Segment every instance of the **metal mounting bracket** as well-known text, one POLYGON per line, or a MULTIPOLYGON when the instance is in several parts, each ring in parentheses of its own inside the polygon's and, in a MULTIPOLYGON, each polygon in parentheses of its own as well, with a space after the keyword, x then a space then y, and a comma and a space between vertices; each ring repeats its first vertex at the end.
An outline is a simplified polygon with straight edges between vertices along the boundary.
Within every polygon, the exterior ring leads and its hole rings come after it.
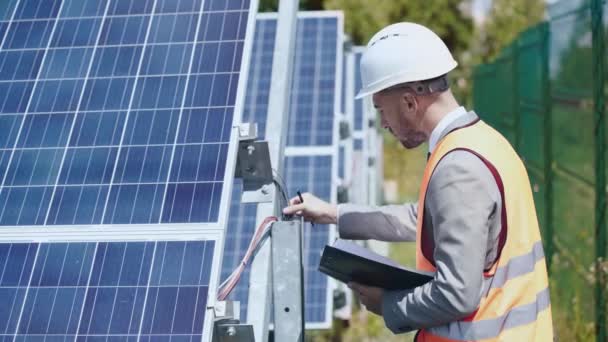
POLYGON ((214 313, 215 317, 214 322, 213 337, 212 342, 255 342, 252 325, 244 324, 240 324, 239 318, 240 308, 240 302, 225 301, 227 302, 217 302, 214 308, 214 313))
POLYGON ((267 141, 254 141, 257 137, 257 125, 253 124, 244 124, 239 127, 239 148, 237 156, 237 163, 235 177, 243 180, 243 186, 242 203, 253 203, 272 202, 274 191, 272 170, 269 150, 267 141))

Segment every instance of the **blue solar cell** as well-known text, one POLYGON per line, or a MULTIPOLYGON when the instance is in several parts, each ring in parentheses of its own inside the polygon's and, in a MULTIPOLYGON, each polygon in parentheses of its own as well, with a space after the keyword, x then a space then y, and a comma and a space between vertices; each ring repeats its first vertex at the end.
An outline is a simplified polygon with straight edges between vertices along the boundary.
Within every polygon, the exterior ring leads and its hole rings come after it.
MULTIPOLYGON (((91 57, 93 52, 93 48, 75 48, 73 49, 63 49, 49 50, 46 54, 45 64, 43 69, 40 74, 40 78, 46 78, 50 79, 57 78, 81 78, 86 76, 87 71, 91 57)), ((33 74, 30 78, 34 79, 37 75, 33 74)))
POLYGON ((20 50, 18 51, 12 51, 0 52, 0 79, 5 80, 27 80, 35 78, 38 72, 44 53, 41 51, 26 51, 20 50))
MULTIPOLYGON (((355 130, 359 131, 363 130, 366 126, 364 114, 363 103, 363 99, 359 99, 355 101, 354 109, 355 108, 354 114, 355 118, 355 130)), ((355 90, 355 95, 360 91, 362 87, 362 83, 360 71, 360 64, 362 55, 362 51, 354 52, 355 60, 355 90)))
POLYGON ((61 11, 61 17, 65 18, 68 17, 84 17, 103 16, 108 0, 101 1, 97 0, 63 0, 63 7, 61 11))
POLYGON ((340 146, 339 148, 338 161, 338 176, 342 179, 344 179, 345 175, 345 162, 346 164, 345 155, 346 151, 344 146, 340 146))
POLYGON ((116 176, 117 182, 122 183, 157 183, 162 181, 167 173, 172 149, 168 146, 147 146, 141 147, 138 146, 125 148, 120 158, 116 176))
POLYGON ((45 215, 45 210, 40 209, 48 207, 52 191, 52 187, 33 187, 29 188, 21 187, 15 187, 7 189, 0 194, 0 206, 3 208, 0 211, 0 225, 39 225, 44 223, 45 215))
POLYGON ((188 73, 188 64, 191 55, 192 45, 190 44, 183 44, 179 45, 176 44, 172 45, 160 45, 150 46, 144 56, 142 64, 142 74, 150 75, 171 74, 184 74, 188 73))
POLYGON ((131 93, 134 83, 134 78, 105 78, 103 79, 89 79, 84 90, 83 99, 81 103, 81 109, 89 111, 98 110, 111 110, 128 109, 131 93))
POLYGON ((57 184, 66 184, 70 185, 83 184, 93 185, 94 184, 104 184, 109 183, 116 158, 117 148, 68 148, 65 154, 64 168, 63 168, 57 184))
POLYGON ((21 0, 15 14, 15 19, 33 19, 52 18, 56 17, 61 7, 62 1, 60 0, 48 0, 44 1, 34 0, 21 0))
POLYGON ((22 82, 0 82, 0 113, 4 114, 13 113, 21 113, 25 112, 27 104, 34 86, 34 82, 30 81, 24 81, 22 82))
POLYGON ((132 108, 144 109, 165 108, 179 108, 181 105, 184 91, 187 79, 186 75, 182 76, 161 76, 143 77, 139 79, 139 83, 133 95, 132 108))
POLYGON ((193 41, 199 14, 174 14, 170 15, 155 16, 150 29, 150 43, 163 43, 172 42, 172 43, 193 41), (166 28, 172 28, 169 30, 166 28))
POLYGON ((89 46, 94 45, 98 35, 99 27, 101 23, 102 19, 68 19, 64 20, 59 20, 56 25, 51 44, 50 47, 66 47, 89 46))
POLYGON ((149 14, 153 12, 154 6, 154 0, 121 0, 119 1, 111 1, 109 10, 108 11, 108 15, 112 15, 145 14, 149 14))
POLYGON ((59 171, 63 149, 52 148, 39 150, 31 149, 23 149, 15 151, 13 158, 13 162, 12 167, 8 170, 5 182, 6 185, 15 186, 40 185, 49 185, 53 183, 59 171))
POLYGON ((145 110, 141 111, 132 111, 129 117, 129 121, 125 130, 124 144, 128 145, 170 144, 174 141, 177 123, 180 112, 179 110, 145 110))
MULTIPOLYGON (((110 17, 105 20, 98 44, 99 45, 137 44, 144 44, 146 35, 150 20, 150 16, 127 16, 125 17, 110 17)), ((138 2, 141 0, 132 0, 138 2)), ((120 1, 117 3, 125 3, 120 1)))
POLYGON ((204 10, 215 11, 229 10, 246 9, 247 7, 247 1, 241 0, 206 0, 204 6, 204 10))
POLYGON ((25 121, 21 130, 21 135, 16 147, 34 148, 49 147, 54 147, 65 144, 69 133, 69 125, 72 123, 68 114, 37 114, 24 117, 25 121))
POLYGON ((38 81, 31 101, 30 112, 46 113, 51 112, 55 112, 76 111, 80 97, 81 90, 84 84, 84 80, 63 79, 65 80, 52 80, 38 81))
POLYGON ((102 202, 106 198, 108 190, 108 186, 101 186, 94 185, 90 186, 57 186, 55 191, 53 204, 51 203, 48 215, 48 224, 59 225, 69 225, 76 224, 80 225, 95 224, 101 223, 102 209, 97 204, 102 202))
POLYGON ((5 20, 10 20, 13 14, 15 7, 16 3, 17 5, 18 0, 7 0, 9 1, 4 1, 0 2, 0 20, 4 21, 5 20))
POLYGON ((109 224, 158 223, 165 186, 164 184, 140 184, 134 185, 126 184, 124 185, 117 185, 113 186, 108 201, 106 213, 102 223, 109 224))
POLYGON ((30 49, 41 48, 45 48, 55 22, 51 20, 43 20, 41 21, 28 21, 14 22, 11 26, 5 38, 5 41, 3 45, 3 50, 12 49, 21 49, 26 48, 30 49))
POLYGON ((342 83, 342 93, 340 105, 340 113, 346 114, 347 89, 347 75, 349 71, 347 67, 348 66, 347 59, 347 54, 345 53, 343 57, 342 64, 343 62, 342 77, 341 81, 342 83))
POLYGON ((110 47, 101 47, 97 48, 95 58, 91 67, 90 75, 94 77, 123 76, 133 76, 137 74, 138 70, 138 66, 142 50, 142 46, 121 46, 119 47, 114 46, 110 47))
POLYGON ((178 143, 213 143, 226 142, 229 138, 231 122, 231 115, 227 115, 227 111, 232 111, 228 108, 210 108, 206 109, 198 109, 186 110, 183 112, 178 143))
POLYGON ((195 340, 202 338, 214 245, 213 241, 162 242, 86 242, 30 244, 0 244, 0 297, 4 304, 0 309, 0 338, 19 341, 44 339, 47 335, 54 340, 74 339, 79 341, 116 340, 153 340, 179 338, 185 335, 195 340))
POLYGON ((356 138, 358 139, 354 139, 354 149, 357 151, 362 151, 363 149, 363 139, 362 139, 356 138))
POLYGON ((158 0, 157 9, 156 13, 168 13, 191 12, 199 12, 200 8, 201 1, 197 0, 183 0, 179 1, 171 0, 158 0))
POLYGON ((12 147, 16 138, 19 127, 21 123, 22 117, 15 115, 5 115, 0 117, 0 132, 4 132, 0 136, 0 149, 5 149, 10 146, 12 147))
POLYGON ((82 113, 76 117, 72 132, 69 146, 99 146, 118 145, 120 142, 120 128, 123 127, 125 115, 125 112, 100 112, 82 113))

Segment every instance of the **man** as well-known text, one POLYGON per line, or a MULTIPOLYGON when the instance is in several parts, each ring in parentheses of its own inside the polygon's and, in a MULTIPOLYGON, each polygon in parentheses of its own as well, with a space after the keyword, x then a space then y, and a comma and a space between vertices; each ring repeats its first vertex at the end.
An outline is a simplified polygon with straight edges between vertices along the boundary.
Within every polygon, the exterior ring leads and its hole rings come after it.
POLYGON ((390 291, 354 283, 349 285, 369 310, 383 317, 388 328, 396 334, 419 329, 416 341, 452 341, 473 340, 496 341, 551 341, 553 336, 546 267, 532 195, 525 167, 504 137, 480 120, 477 115, 459 106, 448 86, 446 75, 457 66, 449 50, 437 35, 425 27, 411 23, 400 23, 385 27, 370 40, 361 62, 363 88, 357 97, 373 95, 374 105, 381 115, 382 126, 387 129, 408 149, 429 142, 429 157, 421 186, 418 204, 373 208, 344 204, 336 207, 309 194, 303 195, 303 204, 295 197, 283 212, 302 215, 309 221, 337 225, 342 239, 375 239, 387 241, 417 241, 417 269, 434 272, 434 280, 415 289, 390 291))

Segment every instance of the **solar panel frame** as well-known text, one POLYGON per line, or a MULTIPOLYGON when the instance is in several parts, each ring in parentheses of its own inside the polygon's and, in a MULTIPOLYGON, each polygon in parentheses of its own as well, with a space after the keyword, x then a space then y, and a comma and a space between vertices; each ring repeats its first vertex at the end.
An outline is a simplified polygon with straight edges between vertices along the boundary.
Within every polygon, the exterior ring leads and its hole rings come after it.
POLYGON ((353 83, 353 89, 349 93, 350 100, 349 101, 352 105, 354 126, 353 127, 354 136, 357 138, 364 138, 363 134, 368 128, 368 112, 366 109, 366 103, 370 100, 367 98, 355 100, 355 95, 359 92, 362 86, 361 81, 362 83, 360 72, 360 63, 362 55, 366 48, 362 46, 354 46, 352 49, 353 67, 352 71, 354 76, 353 83))
MULTIPOLYGON (((258 7, 258 0, 246 0, 249 4, 240 67, 240 76, 237 85, 227 155, 227 161, 222 180, 223 184, 217 222, 202 223, 166 223, 144 224, 92 224, 54 225, 51 229, 44 225, 13 225, 0 227, 0 243, 18 243, 22 242, 47 243, 96 242, 161 241, 214 241, 215 245, 210 273, 209 291, 205 319, 204 341, 210 341, 213 322, 212 308, 215 304, 215 295, 219 281, 223 245, 236 163, 236 154, 238 146, 238 130, 236 126, 242 111, 248 75, 249 61, 253 39, 253 30, 258 7)), ((21 0, 16 0, 9 4, 13 6, 9 22, 0 24, 0 46, 4 46, 21 0)), ((49 21, 53 23, 53 30, 58 26, 59 21, 65 19, 57 17, 48 19, 32 19, 25 22, 49 21)), ((202 0, 196 15, 200 18, 208 10, 206 1, 202 0)), ((201 41, 197 39, 188 42, 192 45, 190 60, 194 59, 196 47, 201 41)), ((6 166, 11 163, 3 152, 0 156, 0 166, 6 166)), ((44 50, 42 59, 46 58, 53 39, 49 39, 44 50)), ((38 81, 44 66, 44 61, 41 61, 36 77, 38 81)), ((22 121, 24 124, 29 111, 21 109, 22 121)), ((4 174, 0 173, 0 184, 4 184, 8 171, 4 174)), ((104 20, 112 2, 108 1, 105 6, 104 20)), ((12 148, 13 154, 20 138, 13 136, 15 142, 12 148)), ((60 13, 65 2, 61 1, 61 5, 55 10, 60 13)), ((27 101, 32 102, 34 90, 31 91, 27 101)), ((89 63, 89 71, 93 64, 95 58, 91 57, 89 63)), ((15 120, 9 121, 13 133, 15 120)), ((98 43, 87 48, 99 49, 98 43)), ((144 78, 146 74, 136 75, 136 79, 144 78)), ((141 52, 140 61, 148 55, 141 52)), ((150 0, 154 7, 159 0, 150 0)), ((87 72, 87 78, 82 79, 83 85, 91 72, 87 72)), ((150 22, 155 14, 149 12, 150 22)), ((235 1, 225 3, 233 7, 235 1)), ((0 115, 0 119, 5 119, 9 115, 0 115)), ((98 38, 102 36, 102 29, 99 29, 98 38)), ((47 34, 48 38, 53 37, 53 32, 47 34)), ((54 182, 53 187, 57 187, 58 183, 54 182)), ((214 2, 210 1, 210 6, 214 6, 214 2)), ((67 150, 69 143, 63 147, 67 150)), ((122 17, 130 17, 130 13, 122 17)), ((147 30, 151 30, 152 22, 147 30)), ((85 90, 83 86, 81 98, 85 90)), ((4 12, 4 18, 9 16, 4 12)), ((183 110, 183 105, 177 110, 183 110)), ((55 177, 60 177, 59 171, 55 177)), ((143 44, 142 50, 147 46, 143 44)), ((188 89, 186 85, 184 92, 188 89)))
POLYGON ((362 55, 365 49, 363 46, 353 46, 351 50, 351 57, 349 61, 353 65, 348 69, 352 74, 352 85, 347 94, 348 98, 347 102, 353 114, 353 173, 350 202, 361 204, 368 204, 369 196, 369 177, 371 170, 368 162, 370 155, 370 146, 369 142, 370 136, 370 129, 368 123, 369 117, 371 114, 369 104, 370 98, 356 100, 355 96, 361 88, 360 61, 362 55))
MULTIPOLYGON (((339 159, 339 176, 341 180, 341 185, 347 189, 349 197, 352 196, 352 190, 355 185, 353 183, 353 159, 355 150, 354 147, 354 119, 352 95, 354 86, 354 69, 352 47, 349 47, 347 51, 346 47, 344 51, 342 70, 342 107, 342 119, 348 124, 349 136, 345 139, 340 141, 339 159)), ((349 45, 345 40, 345 47, 349 45)))

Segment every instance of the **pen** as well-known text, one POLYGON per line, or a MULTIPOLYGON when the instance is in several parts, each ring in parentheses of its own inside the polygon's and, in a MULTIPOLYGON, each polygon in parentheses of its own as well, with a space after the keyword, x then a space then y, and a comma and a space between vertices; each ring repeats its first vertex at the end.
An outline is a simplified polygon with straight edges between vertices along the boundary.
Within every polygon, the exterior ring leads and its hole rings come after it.
MULTIPOLYGON (((301 190, 297 190, 297 194, 301 204, 302 202, 303 204, 304 200, 300 191, 301 190)), ((311 224, 314 228, 314 224, 311 220, 311 224)))

